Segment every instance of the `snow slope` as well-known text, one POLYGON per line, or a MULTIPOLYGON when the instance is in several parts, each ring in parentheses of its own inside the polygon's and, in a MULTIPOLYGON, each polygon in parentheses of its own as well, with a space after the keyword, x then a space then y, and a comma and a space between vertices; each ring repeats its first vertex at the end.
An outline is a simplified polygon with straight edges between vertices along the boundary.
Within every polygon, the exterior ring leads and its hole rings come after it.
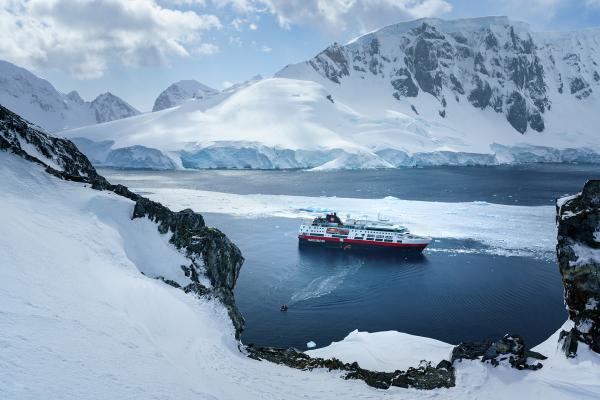
POLYGON ((47 81, 36 76, 25 69, 4 61, 0 61, 0 104, 49 132, 57 132, 62 130, 124 118, 139 114, 140 112, 118 97, 110 93, 101 94, 91 102, 84 101, 75 90, 65 95, 59 92, 47 81))
MULTIPOLYGON (((176 271, 185 260, 168 242, 168 236, 159 234, 154 223, 146 219, 130 220, 133 202, 111 192, 92 190, 84 184, 60 180, 46 173, 41 167, 9 153, 0 152, 0 239, 0 398, 12 400, 47 398, 74 399, 130 398, 223 399, 385 398, 412 399, 438 398, 467 399, 543 398, 547 400, 571 398, 588 399, 600 397, 600 357, 580 347, 578 358, 568 360, 556 350, 557 336, 553 336, 537 349, 550 357, 540 371, 516 371, 503 365, 493 368, 478 361, 464 361, 457 366, 457 388, 423 391, 392 388, 386 391, 374 389, 360 381, 340 379, 339 375, 321 370, 308 372, 250 359, 239 351, 230 320, 222 304, 190 295, 152 277, 159 276, 182 278, 176 271)), ((405 366, 421 357, 443 357, 449 346, 434 340, 395 333, 363 334, 353 333, 342 343, 318 351, 383 369, 405 366), (383 355, 389 345, 398 350, 383 355)))
POLYGON ((356 330, 351 332, 341 341, 332 343, 328 346, 305 352, 312 357, 329 358, 337 358, 344 362, 351 363, 358 360, 360 367, 375 371, 393 372, 399 369, 404 370, 419 364, 421 360, 438 360, 449 359, 454 346, 437 340, 420 337, 394 331, 388 331, 368 333, 356 330))
POLYGON ((382 168, 429 165, 471 165, 534 162, 600 162, 600 141, 594 127, 600 125, 600 115, 596 111, 600 106, 600 31, 596 29, 550 34, 532 32, 526 25, 503 17, 490 17, 452 21, 425 19, 389 26, 356 39, 346 45, 334 44, 309 61, 287 66, 272 78, 241 86, 203 100, 191 102, 160 112, 105 124, 72 130, 64 133, 69 138, 81 137, 97 142, 112 140, 114 149, 137 145, 159 150, 173 159, 175 165, 186 168, 382 168))

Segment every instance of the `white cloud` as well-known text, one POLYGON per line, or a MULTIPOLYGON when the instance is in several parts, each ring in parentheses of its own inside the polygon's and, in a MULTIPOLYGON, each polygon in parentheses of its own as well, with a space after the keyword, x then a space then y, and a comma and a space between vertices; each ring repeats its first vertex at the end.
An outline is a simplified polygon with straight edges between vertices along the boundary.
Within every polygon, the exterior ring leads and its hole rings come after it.
POLYGON ((266 53, 270 53, 272 50, 273 49, 268 46, 264 45, 261 46, 261 51, 266 53))
POLYGON ((600 8, 600 0, 585 0, 585 5, 590 8, 596 9, 600 8))
POLYGON ((333 32, 350 29, 357 31, 368 30, 399 21, 409 19, 442 15, 452 10, 451 4, 446 0, 211 0, 220 7, 230 6, 232 10, 246 14, 268 12, 275 16, 282 27, 289 28, 293 25, 312 25, 333 32))
POLYGON ((238 18, 234 18, 231 22, 231 24, 235 30, 240 31, 242 30, 242 27, 244 23, 244 19, 238 18))
POLYGON ((258 26, 254 23, 250 23, 249 25, 249 29, 254 31, 258 29, 258 26))
POLYGON ((497 4, 502 7, 502 13, 510 16, 516 19, 524 19, 529 21, 534 20, 545 20, 547 21, 551 19, 555 16, 558 9, 570 0, 529 0, 529 6, 524 7, 522 0, 503 0, 497 4))
POLYGON ((210 43, 202 43, 201 45, 193 49, 193 53, 195 54, 204 55, 211 55, 215 54, 219 52, 219 48, 217 45, 210 43))
POLYGON ((206 4, 206 0, 169 0, 168 3, 170 3, 174 5, 188 5, 205 6, 206 4))
POLYGON ((223 81, 221 85, 223 89, 226 89, 234 85, 232 82, 228 81, 223 81))
POLYGON ((241 47, 243 43, 240 37, 238 36, 230 36, 229 39, 229 44, 231 45, 235 45, 239 47, 241 47))
POLYGON ((96 78, 101 76, 111 62, 130 66, 167 64, 170 57, 177 56, 182 57, 189 56, 189 48, 201 48, 201 31, 221 27, 219 19, 213 15, 204 15, 191 11, 182 11, 161 6, 154 0, 94 0, 0 0, 0 35, 3 39, 0 43, 0 58, 31 68, 51 68, 65 70, 80 78, 96 78))

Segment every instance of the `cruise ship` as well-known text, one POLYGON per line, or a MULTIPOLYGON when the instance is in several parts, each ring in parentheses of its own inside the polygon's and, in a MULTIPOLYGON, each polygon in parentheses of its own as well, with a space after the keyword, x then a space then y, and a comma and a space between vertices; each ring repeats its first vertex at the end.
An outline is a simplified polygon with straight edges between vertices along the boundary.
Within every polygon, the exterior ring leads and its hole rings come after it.
POLYGON ((421 252, 431 242, 431 238, 413 235, 403 226, 380 220, 375 221, 364 219, 360 220, 347 218, 344 222, 333 212, 316 218, 311 222, 302 223, 299 230, 298 238, 301 245, 307 244, 338 248, 346 250, 355 249, 374 249, 407 250, 421 252))

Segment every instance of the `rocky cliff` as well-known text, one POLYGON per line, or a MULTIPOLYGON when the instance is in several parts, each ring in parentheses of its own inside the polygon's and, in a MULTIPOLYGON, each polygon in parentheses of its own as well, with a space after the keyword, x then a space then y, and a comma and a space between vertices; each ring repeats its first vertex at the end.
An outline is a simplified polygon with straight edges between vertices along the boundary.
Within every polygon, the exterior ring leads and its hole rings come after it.
POLYGON ((171 233, 170 242, 187 256, 190 261, 189 266, 182 266, 181 273, 187 277, 190 283, 183 287, 175 282, 165 280, 167 283, 199 296, 209 296, 219 299, 226 307, 233 323, 238 338, 244 327, 244 319, 235 305, 233 290, 244 260, 239 249, 222 233, 216 229, 207 227, 201 215, 189 209, 175 212, 160 204, 130 191, 122 185, 112 185, 105 178, 98 174, 88 159, 68 140, 54 137, 46 134, 4 107, 0 106, 0 150, 11 152, 45 168, 46 172, 62 179, 90 184, 94 190, 108 190, 132 200, 135 204, 131 218, 148 218, 156 223, 158 231, 162 234, 171 233), (208 276, 211 286, 207 287, 201 283, 200 275, 208 276))
POLYGON ((558 236, 557 253, 560 271, 565 289, 565 303, 574 326, 570 331, 562 331, 561 338, 563 347, 568 357, 574 357, 577 353, 578 343, 585 343, 595 352, 600 353, 600 180, 590 180, 585 185, 581 193, 561 199, 557 202, 557 214, 558 236))

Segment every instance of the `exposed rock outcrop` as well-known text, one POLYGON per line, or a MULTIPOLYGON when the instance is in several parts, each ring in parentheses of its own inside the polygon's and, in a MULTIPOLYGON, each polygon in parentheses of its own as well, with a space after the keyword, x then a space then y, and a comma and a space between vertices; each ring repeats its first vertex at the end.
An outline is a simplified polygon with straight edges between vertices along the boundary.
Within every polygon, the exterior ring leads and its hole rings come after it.
POLYGON ((285 349, 280 348, 247 346, 248 356, 258 360, 265 360, 301 370, 312 370, 318 368, 326 368, 330 371, 344 371, 344 379, 357 379, 362 380, 370 386, 382 389, 387 389, 392 386, 407 388, 425 389, 448 388, 455 386, 455 372, 451 362, 442 359, 435 367, 430 362, 422 361, 419 366, 410 368, 405 371, 383 372, 371 371, 361 368, 357 362, 349 363, 344 363, 335 358, 329 359, 313 358, 293 348, 285 349))
POLYGON ((560 337, 566 356, 573 357, 577 354, 578 343, 585 343, 595 352, 600 353, 600 180, 589 180, 580 194, 557 200, 557 214, 558 236, 557 253, 560 271, 565 289, 565 303, 574 326, 570 331, 562 331, 560 337))
POLYGON ((454 347, 450 360, 441 360, 437 364, 424 360, 417 366, 409 368, 405 371, 384 372, 367 370, 360 367, 357 362, 349 363, 344 363, 337 359, 312 358, 306 354, 292 348, 255 347, 251 344, 245 348, 249 357, 260 360, 266 360, 301 370, 311 370, 317 368, 326 368, 330 371, 334 370, 344 372, 343 379, 361 379, 370 386, 382 389, 386 389, 392 386, 407 388, 425 389, 448 388, 455 386, 455 371, 454 364, 463 360, 478 360, 496 366, 505 363, 518 370, 538 370, 544 366, 539 362, 531 363, 530 359, 541 360, 547 359, 544 355, 527 349, 523 340, 519 335, 509 334, 497 341, 464 342, 454 347))
POLYGON ((132 218, 147 218, 157 223, 157 229, 161 234, 172 233, 170 241, 174 246, 185 253, 191 264, 182 268, 182 273, 190 279, 191 283, 183 288, 171 281, 166 282, 183 290, 203 296, 212 296, 221 300, 226 307, 233 323, 238 338, 244 327, 244 319, 235 304, 233 290, 244 260, 239 249, 222 233, 216 229, 207 227, 202 216, 189 209, 175 212, 160 204, 132 192, 124 186, 111 184, 95 170, 90 162, 71 141, 47 135, 17 115, 0 105, 0 150, 11 152, 44 167, 47 172, 62 179, 86 183, 96 190, 110 190, 135 202, 132 218), (207 288, 200 283, 199 274, 205 274, 210 280, 212 288, 207 288))

